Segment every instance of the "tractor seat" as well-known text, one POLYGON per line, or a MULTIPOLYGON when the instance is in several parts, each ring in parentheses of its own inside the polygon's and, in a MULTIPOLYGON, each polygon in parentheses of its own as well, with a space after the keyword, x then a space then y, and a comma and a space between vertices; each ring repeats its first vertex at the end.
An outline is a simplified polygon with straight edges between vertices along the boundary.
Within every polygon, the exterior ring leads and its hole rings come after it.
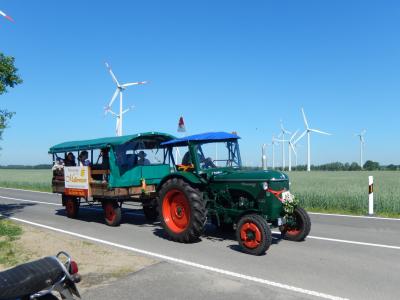
POLYGON ((12 299, 21 297, 38 292, 49 287, 61 279, 64 274, 64 271, 57 258, 49 256, 35 261, 19 265, 11 269, 0 272, 0 299, 12 299))

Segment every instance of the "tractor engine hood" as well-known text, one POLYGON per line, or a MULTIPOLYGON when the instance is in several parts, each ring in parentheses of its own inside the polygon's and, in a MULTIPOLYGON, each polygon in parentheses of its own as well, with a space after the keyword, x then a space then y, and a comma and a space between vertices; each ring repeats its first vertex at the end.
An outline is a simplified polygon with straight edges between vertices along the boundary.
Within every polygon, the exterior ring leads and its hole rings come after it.
POLYGON ((285 173, 277 171, 271 170, 259 171, 237 170, 232 171, 222 172, 215 172, 212 181, 231 182, 256 182, 277 181, 288 181, 289 179, 285 173))

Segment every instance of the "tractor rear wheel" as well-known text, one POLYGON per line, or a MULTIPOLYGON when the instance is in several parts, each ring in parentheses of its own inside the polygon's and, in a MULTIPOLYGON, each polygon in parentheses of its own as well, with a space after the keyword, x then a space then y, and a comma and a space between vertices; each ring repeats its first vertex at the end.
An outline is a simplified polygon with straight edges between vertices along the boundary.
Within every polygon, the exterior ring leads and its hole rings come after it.
POLYGON ((296 207, 293 213, 293 217, 295 222, 295 226, 284 225, 281 229, 282 238, 292 241, 300 241, 304 240, 309 233, 311 228, 311 222, 310 218, 308 214, 304 209, 300 207, 296 207))
POLYGON ((270 246, 272 242, 272 235, 268 224, 266 220, 259 215, 255 214, 249 214, 243 216, 238 222, 236 231, 237 239, 241 248, 243 252, 253 255, 263 255, 267 251, 270 246))
POLYGON ((68 218, 73 218, 73 219, 77 218, 79 210, 79 198, 70 196, 65 196, 64 198, 63 196, 63 201, 65 204, 66 214, 68 218))
POLYGON ((115 226, 119 226, 121 221, 121 208, 116 201, 108 200, 103 203, 104 215, 105 220, 107 225, 115 227, 115 226))
POLYGON ((179 242, 188 243, 198 240, 203 231, 206 218, 206 209, 200 191, 181 179, 173 178, 163 184, 159 192, 159 201, 158 205, 161 224, 172 240, 179 242))

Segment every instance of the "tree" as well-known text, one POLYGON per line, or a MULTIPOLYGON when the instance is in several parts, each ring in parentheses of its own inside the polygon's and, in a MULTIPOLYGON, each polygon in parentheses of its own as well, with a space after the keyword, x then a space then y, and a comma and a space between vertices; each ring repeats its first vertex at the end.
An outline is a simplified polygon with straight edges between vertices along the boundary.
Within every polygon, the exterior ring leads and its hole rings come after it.
MULTIPOLYGON (((18 69, 14 65, 15 60, 14 57, 7 56, 0 52, 0 95, 1 95, 7 92, 7 88, 12 88, 17 85, 22 83, 22 80, 17 73, 18 69)), ((4 130, 7 126, 9 121, 15 113, 13 112, 9 112, 8 110, 0 108, 0 139, 2 138, 2 134, 4 130)))
POLYGON ((378 170, 380 169, 380 166, 378 162, 370 161, 372 160, 367 160, 364 165, 363 167, 364 169, 369 171, 378 170))
POLYGON ((348 169, 350 171, 357 171, 361 170, 361 168, 358 163, 355 162, 351 163, 351 164, 348 169))

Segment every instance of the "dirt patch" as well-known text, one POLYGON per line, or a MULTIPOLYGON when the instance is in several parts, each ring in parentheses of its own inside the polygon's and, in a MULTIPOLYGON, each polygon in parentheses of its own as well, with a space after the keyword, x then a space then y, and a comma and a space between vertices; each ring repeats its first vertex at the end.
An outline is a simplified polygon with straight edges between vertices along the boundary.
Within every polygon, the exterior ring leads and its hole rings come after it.
MULTIPOLYGON (((70 254, 78 264, 82 280, 78 287, 81 292, 89 288, 108 283, 128 274, 142 269, 157 262, 156 260, 148 257, 136 255, 131 252, 109 246, 94 243, 59 233, 49 231, 25 225, 21 225, 23 232, 19 239, 15 242, 16 246, 19 251, 19 261, 23 262, 40 258, 46 256, 53 256, 62 250, 70 254)), ((6 268, 0 265, 0 270, 6 268)))

